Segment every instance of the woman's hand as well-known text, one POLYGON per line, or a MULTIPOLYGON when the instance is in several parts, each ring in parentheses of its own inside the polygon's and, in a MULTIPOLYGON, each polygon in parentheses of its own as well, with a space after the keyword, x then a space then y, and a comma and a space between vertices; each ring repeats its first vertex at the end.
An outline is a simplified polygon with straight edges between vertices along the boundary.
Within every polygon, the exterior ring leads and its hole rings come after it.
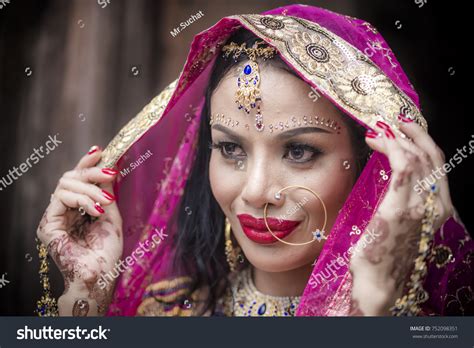
MULTIPOLYGON (((419 188, 418 180, 438 176, 434 174, 443 166, 445 159, 443 153, 428 134, 419 126, 402 117, 403 124, 400 129, 413 141, 396 136, 389 126, 381 122, 377 122, 378 130, 383 135, 378 137, 369 130, 365 139, 371 148, 386 155, 389 160, 392 172, 389 187, 374 216, 367 227, 367 231, 372 231, 377 237, 369 244, 359 246, 360 252, 352 256, 350 268, 353 276, 352 315, 390 315, 389 309, 402 294, 404 286, 410 277, 418 251, 418 243, 420 239, 421 223, 424 216, 424 203, 429 191, 419 188)), ((450 196, 447 177, 442 175, 436 183, 437 191, 435 202, 435 218, 434 231, 438 230, 444 221, 453 214, 453 207, 450 196)), ((361 238, 358 243, 363 243, 361 238)))
POLYGON ((37 232, 38 237, 45 246, 64 277, 65 289, 58 302, 60 315, 75 315, 79 316, 96 315, 105 313, 115 285, 99 279, 102 275, 112 270, 121 256, 123 247, 122 224, 121 218, 113 195, 112 184, 116 177, 117 173, 114 169, 101 169, 95 166, 101 158, 101 150, 95 146, 82 158, 74 169, 65 173, 60 179, 55 191, 40 223, 37 232), (93 218, 88 220, 79 211, 80 206, 93 218))

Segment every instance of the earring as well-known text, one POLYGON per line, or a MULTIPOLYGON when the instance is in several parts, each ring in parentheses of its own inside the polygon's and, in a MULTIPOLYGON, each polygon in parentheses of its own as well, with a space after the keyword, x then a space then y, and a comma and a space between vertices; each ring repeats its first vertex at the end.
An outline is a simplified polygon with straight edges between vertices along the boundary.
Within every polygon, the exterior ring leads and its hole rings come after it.
POLYGON ((225 249, 226 259, 229 266, 231 272, 234 272, 237 268, 237 263, 243 263, 243 258, 240 247, 234 248, 231 238, 231 226, 229 221, 226 216, 225 223, 225 249))

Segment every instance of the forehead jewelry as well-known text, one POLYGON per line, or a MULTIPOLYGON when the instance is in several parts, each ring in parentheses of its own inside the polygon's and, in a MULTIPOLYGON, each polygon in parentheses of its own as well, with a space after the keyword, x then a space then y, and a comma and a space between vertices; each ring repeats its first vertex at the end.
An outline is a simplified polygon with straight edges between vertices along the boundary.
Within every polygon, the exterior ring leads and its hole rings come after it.
POLYGON ((269 226, 267 220, 267 214, 268 202, 265 204, 264 209, 263 216, 265 224, 268 230, 272 235, 274 237, 279 241, 285 244, 295 246, 299 246, 309 244, 316 240, 320 241, 328 238, 324 235, 324 230, 326 226, 327 220, 327 211, 324 202, 319 195, 309 188, 304 186, 296 185, 291 185, 281 189, 275 193, 275 199, 280 200, 282 197, 282 192, 288 189, 295 188, 299 188, 307 191, 314 195, 318 199, 319 199, 322 205, 324 213, 324 220, 323 227, 312 232, 313 237, 310 241, 299 243, 294 243, 285 241, 276 236, 269 226))
POLYGON ((255 126, 258 131, 263 131, 264 127, 263 118, 260 108, 261 101, 260 84, 261 77, 260 79, 259 67, 256 59, 259 57, 266 59, 270 59, 276 54, 276 50, 272 47, 266 45, 264 41, 256 41, 251 48, 247 48, 245 42, 240 45, 233 42, 223 47, 223 52, 225 53, 225 57, 232 55, 235 60, 242 54, 246 54, 250 61, 245 66, 239 74, 237 81, 237 90, 235 94, 235 101, 239 109, 243 109, 249 115, 251 108, 256 108, 255 126))
MULTIPOLYGON (((304 116, 299 118, 292 116, 289 120, 285 122, 281 121, 277 123, 271 124, 267 124, 267 130, 271 133, 279 131, 282 131, 300 126, 314 125, 326 128, 339 134, 340 134, 341 127, 338 122, 333 120, 322 117, 316 116, 308 116, 304 116)), ((235 127, 239 126, 239 121, 234 120, 230 117, 228 117, 221 113, 210 114, 210 126, 216 123, 221 123, 227 126, 231 127, 235 127)), ((244 125, 247 130, 249 129, 248 125, 244 125)))

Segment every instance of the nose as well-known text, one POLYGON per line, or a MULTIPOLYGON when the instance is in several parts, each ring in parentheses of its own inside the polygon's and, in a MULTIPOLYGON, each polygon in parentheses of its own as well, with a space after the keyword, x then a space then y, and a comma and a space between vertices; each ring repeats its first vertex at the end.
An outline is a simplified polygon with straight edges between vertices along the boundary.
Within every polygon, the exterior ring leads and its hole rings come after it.
POLYGON ((243 201, 249 206, 256 209, 263 209, 266 203, 269 203, 269 207, 272 205, 276 207, 280 207, 284 204, 283 199, 277 199, 275 195, 279 189, 283 187, 278 183, 280 175, 274 170, 275 166, 272 167, 268 160, 264 158, 259 159, 247 164, 247 172, 246 181, 242 190, 241 196, 243 201))

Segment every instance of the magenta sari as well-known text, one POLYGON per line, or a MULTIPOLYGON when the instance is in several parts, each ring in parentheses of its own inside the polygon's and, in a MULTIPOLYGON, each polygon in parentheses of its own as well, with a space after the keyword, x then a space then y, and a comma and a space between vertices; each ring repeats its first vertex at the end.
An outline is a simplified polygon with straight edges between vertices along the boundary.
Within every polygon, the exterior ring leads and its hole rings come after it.
MULTIPOLYGON (((155 295, 150 289, 150 285, 173 277, 171 237, 177 231, 175 216, 193 161, 205 91, 215 58, 230 35, 239 28, 244 27, 276 48, 284 61, 305 81, 350 117, 367 128, 373 128, 379 119, 398 131, 398 115, 402 114, 413 119, 426 129, 427 125, 420 111, 418 96, 388 45, 374 27, 367 22, 322 9, 303 5, 292 5, 269 11, 261 15, 243 15, 224 18, 211 28, 197 35, 193 40, 186 63, 178 80, 172 83, 123 128, 104 151, 101 166, 118 167, 122 172, 114 188, 122 218, 125 241, 123 259, 130 255, 139 243, 149 239, 157 230, 164 229, 166 236, 157 248, 141 257, 120 276, 108 315, 137 315, 137 309, 144 300, 155 295), (130 165, 147 152, 153 154, 130 171, 130 165)), ((385 156, 379 153, 373 153, 338 216, 310 277, 297 311, 298 316, 344 316, 349 314, 352 283, 347 256, 349 249, 361 238, 361 233, 349 233, 355 230, 364 231, 386 191, 390 180, 390 167, 385 156), (336 270, 327 268, 335 259, 338 266, 336 270)), ((427 277, 424 284, 429 296, 422 309, 424 315, 457 315, 474 314, 473 281, 473 243, 458 217, 450 217, 436 234, 427 277)), ((179 281, 173 284, 179 292, 179 281)))

